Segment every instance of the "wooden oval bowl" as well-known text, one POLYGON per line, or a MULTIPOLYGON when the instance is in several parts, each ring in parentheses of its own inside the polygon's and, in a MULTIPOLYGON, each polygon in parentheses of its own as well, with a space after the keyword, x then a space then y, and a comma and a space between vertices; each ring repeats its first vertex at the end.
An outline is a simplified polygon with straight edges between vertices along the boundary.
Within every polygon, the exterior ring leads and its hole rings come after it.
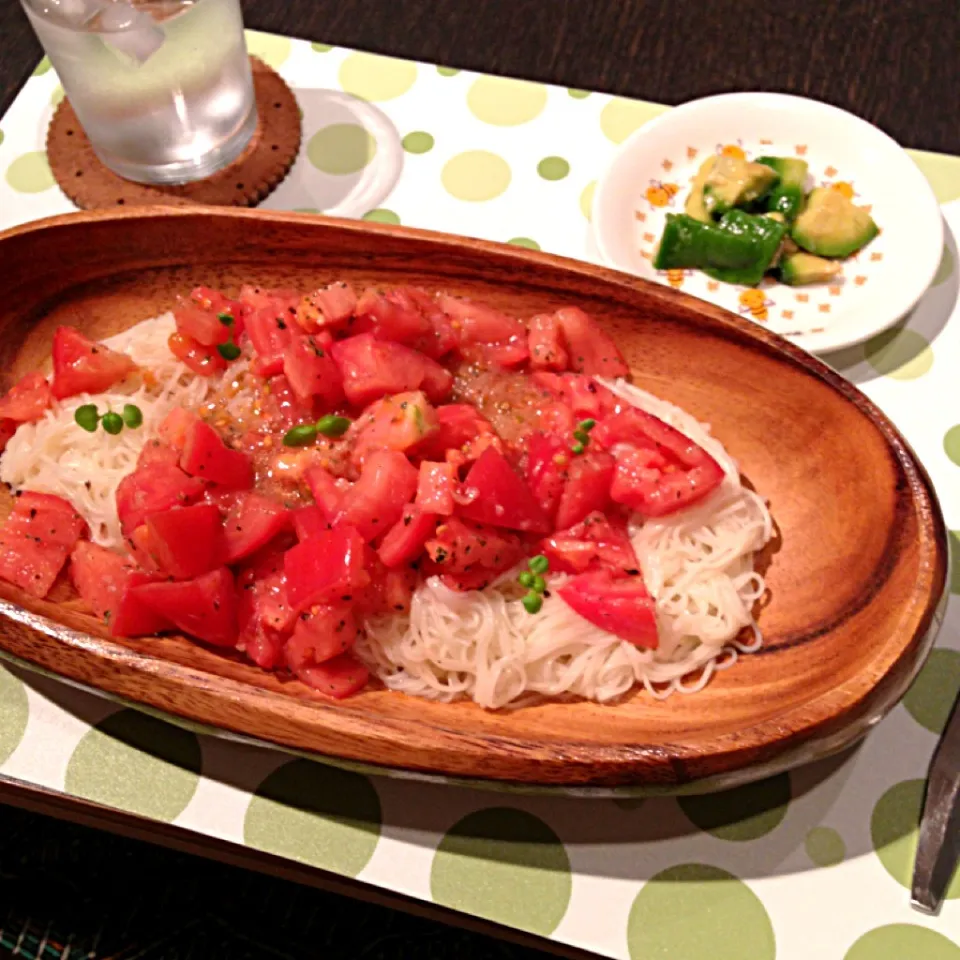
MULTIPOLYGON (((946 587, 947 551, 943 519, 928 477, 894 426, 860 392, 816 359, 756 325, 670 289, 594 266, 495 244, 406 229, 262 211, 147 208, 115 213, 82 213, 29 224, 0 235, 5 292, 0 313, 0 386, 47 361, 54 327, 67 322, 100 339, 172 307, 177 295, 200 283, 235 291, 241 282, 308 288, 342 277, 356 283, 411 283, 483 299, 524 317, 574 302, 590 312, 618 339, 638 384, 709 422, 755 488, 768 498, 781 536, 762 559, 770 595, 759 616, 766 645, 711 681, 703 692, 658 702, 640 693, 615 706, 557 702, 491 714, 470 703, 437 704, 374 688, 339 704, 181 637, 112 640, 63 583, 47 601, 35 601, 10 585, 0 583, 0 650, 84 686, 197 723, 289 748, 398 771, 565 787, 637 785, 654 790, 709 789, 741 783, 837 751, 858 739, 896 703, 921 665, 938 627, 946 587)), ((11 498, 4 492, 0 512, 7 512, 11 498)))

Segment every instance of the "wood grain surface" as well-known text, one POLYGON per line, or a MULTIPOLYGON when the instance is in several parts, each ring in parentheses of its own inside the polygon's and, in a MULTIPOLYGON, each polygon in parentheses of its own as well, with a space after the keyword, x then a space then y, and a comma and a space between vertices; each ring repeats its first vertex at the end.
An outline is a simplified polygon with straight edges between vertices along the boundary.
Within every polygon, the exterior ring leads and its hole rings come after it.
MULTIPOLYGON (((242 0, 246 23, 250 27, 458 67, 547 81, 570 87, 601 90, 671 104, 717 92, 736 90, 777 90, 825 100, 865 117, 906 146, 960 154, 960 133, 955 94, 960 84, 960 5, 954 0, 852 0, 842 3, 802 0, 787 5, 756 0, 485 0, 481 3, 445 0, 242 0)), ((40 47, 16 0, 0 3, 0 112, 7 104, 40 57, 40 47)))
POLYGON ((179 637, 114 640, 64 585, 46 601, 31 600, 15 587, 0 584, 0 610, 12 618, 0 633, 0 648, 80 683, 198 722, 299 750, 409 771, 547 785, 727 786, 835 751, 856 739, 901 696, 926 654, 945 587, 946 551, 943 522, 927 477, 891 424, 855 388, 809 355, 748 321, 667 288, 598 267, 495 244, 418 231, 270 212, 158 209, 120 213, 82 213, 16 229, 0 236, 0 257, 13 281, 0 312, 0 366, 7 380, 44 363, 55 326, 69 322, 100 338, 173 306, 176 296, 199 282, 234 292, 241 282, 307 289, 340 277, 356 283, 410 283, 479 298, 523 317, 553 310, 568 302, 584 306, 618 340, 638 384, 707 420, 756 488, 770 500, 779 538, 760 560, 771 592, 759 615, 766 647, 715 678, 701 694, 658 702, 640 693, 615 706, 551 702, 514 711, 486 712, 471 703, 435 704, 374 688, 339 703, 179 637))

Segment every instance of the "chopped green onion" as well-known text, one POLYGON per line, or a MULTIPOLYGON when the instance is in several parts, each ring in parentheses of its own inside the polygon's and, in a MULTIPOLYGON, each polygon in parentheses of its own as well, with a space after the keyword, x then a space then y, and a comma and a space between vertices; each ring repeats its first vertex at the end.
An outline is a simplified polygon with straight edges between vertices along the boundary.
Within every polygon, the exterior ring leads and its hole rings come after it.
POLYGON ((582 442, 577 442, 571 446, 571 451, 576 455, 582 454, 585 450, 585 446, 582 442))
POLYGON ((231 314, 225 312, 221 312, 217 314, 217 316, 221 323, 227 326, 231 326, 235 320, 231 314))
POLYGON ((292 428, 284 435, 282 442, 285 446, 292 447, 297 447, 309 445, 316 439, 317 431, 316 427, 311 424, 303 424, 292 428))
POLYGON ((230 361, 237 359, 240 356, 241 352, 240 348, 232 341, 228 341, 217 346, 217 351, 225 360, 230 361))
POLYGON ((539 594, 543 594, 546 589, 546 583, 542 575, 536 574, 533 578, 532 584, 530 585, 532 590, 539 594))
POLYGON ((92 404, 84 404, 77 408, 74 418, 76 423, 83 429, 88 432, 95 432, 100 419, 96 405, 92 404))
POLYGON ((111 411, 104 414, 101 419, 102 425, 105 432, 112 435, 116 435, 120 433, 124 426, 124 422, 121 415, 111 411))
POLYGON ((133 404, 127 404, 123 406, 122 417, 123 421, 128 428, 135 429, 141 426, 143 422, 143 414, 139 407, 133 404))
POLYGON ((522 599, 522 603, 526 611, 531 615, 536 614, 541 610, 543 603, 543 599, 540 594, 530 591, 522 599))
POLYGON ((585 445, 589 442, 589 435, 586 431, 577 429, 573 435, 576 440, 585 445))
POLYGON ((338 437, 343 435, 351 425, 351 420, 347 417, 332 415, 324 415, 317 423, 315 429, 319 433, 329 437, 338 437))
POLYGON ((534 574, 529 571, 524 571, 519 574, 518 579, 519 584, 528 589, 533 587, 534 581, 534 574))
POLYGON ((593 429, 596 424, 596 420, 591 418, 582 420, 578 424, 578 429, 583 431, 588 432, 593 429))
POLYGON ((549 569, 549 559, 544 555, 540 554, 535 556, 530 560, 528 565, 530 570, 535 574, 545 574, 549 569))

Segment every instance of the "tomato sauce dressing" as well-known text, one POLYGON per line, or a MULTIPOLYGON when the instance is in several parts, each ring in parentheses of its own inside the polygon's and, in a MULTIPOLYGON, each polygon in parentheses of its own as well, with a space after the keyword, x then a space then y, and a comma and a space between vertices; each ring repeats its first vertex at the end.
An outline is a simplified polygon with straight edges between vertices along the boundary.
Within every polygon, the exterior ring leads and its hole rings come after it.
MULTIPOLYGON (((67 561, 80 598, 121 637, 176 630, 205 643, 241 651, 263 669, 289 671, 323 694, 343 698, 365 686, 369 672, 350 652, 366 618, 404 612, 420 579, 437 575, 453 590, 482 589, 526 559, 524 607, 535 616, 550 572, 568 575, 556 592, 582 618, 639 647, 657 647, 657 619, 625 527, 629 515, 663 516, 704 498, 721 483, 722 469, 706 452, 657 418, 625 404, 594 378, 630 375, 614 343, 584 311, 570 307, 524 320, 478 303, 412 288, 357 291, 341 281, 307 294, 243 287, 237 300, 200 287, 178 306, 170 348, 197 376, 218 377, 200 410, 174 409, 117 490, 117 510, 127 549, 123 556, 90 543, 72 505, 48 496, 42 508, 60 518, 47 537, 18 512, 0 532, 0 576, 43 596, 67 561), (24 583, 23 569, 40 573, 24 583)), ((30 374, 0 400, 0 434, 43 413, 52 397, 103 391, 132 371, 129 359, 64 326, 55 334, 52 383, 30 374)))

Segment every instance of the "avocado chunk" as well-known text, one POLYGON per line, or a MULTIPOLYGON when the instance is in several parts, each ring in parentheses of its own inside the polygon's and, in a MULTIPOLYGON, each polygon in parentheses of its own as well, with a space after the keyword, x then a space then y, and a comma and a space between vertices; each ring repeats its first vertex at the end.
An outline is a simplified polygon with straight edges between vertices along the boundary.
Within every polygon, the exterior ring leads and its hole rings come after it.
POLYGON ((704 186, 717 160, 716 155, 711 155, 701 165, 691 185, 691 191, 685 203, 685 214, 697 220, 710 223, 712 219, 703 202, 703 192, 704 186))
POLYGON ((810 193, 806 206, 795 222, 791 231, 792 238, 801 248, 812 254, 829 257, 846 257, 856 252, 872 240, 880 231, 866 210, 857 206, 842 193, 829 187, 818 187, 810 193))
POLYGON ((806 161, 795 158, 765 156, 757 159, 757 163, 768 166, 779 175, 780 180, 769 192, 764 201, 764 208, 770 212, 778 212, 784 215, 787 220, 791 222, 797 217, 803 208, 804 200, 804 189, 808 172, 808 165, 806 161))
POLYGON ((840 272, 841 268, 838 262, 826 259, 804 252, 796 252, 784 257, 778 268, 778 278, 781 282, 793 286, 805 285, 830 280, 840 272))
POLYGON ((749 262, 745 264, 730 265, 722 264, 714 260, 703 268, 704 272, 715 279, 735 284, 756 286, 775 261, 786 233, 786 226, 774 219, 764 216, 754 216, 736 208, 725 213, 718 225, 719 231, 727 236, 729 243, 734 243, 749 251, 749 262))
POLYGON ((728 211, 736 207, 751 204, 766 194, 779 180, 779 176, 771 167, 725 155, 717 158, 705 181, 703 189, 703 205, 713 218, 720 218, 728 211))

